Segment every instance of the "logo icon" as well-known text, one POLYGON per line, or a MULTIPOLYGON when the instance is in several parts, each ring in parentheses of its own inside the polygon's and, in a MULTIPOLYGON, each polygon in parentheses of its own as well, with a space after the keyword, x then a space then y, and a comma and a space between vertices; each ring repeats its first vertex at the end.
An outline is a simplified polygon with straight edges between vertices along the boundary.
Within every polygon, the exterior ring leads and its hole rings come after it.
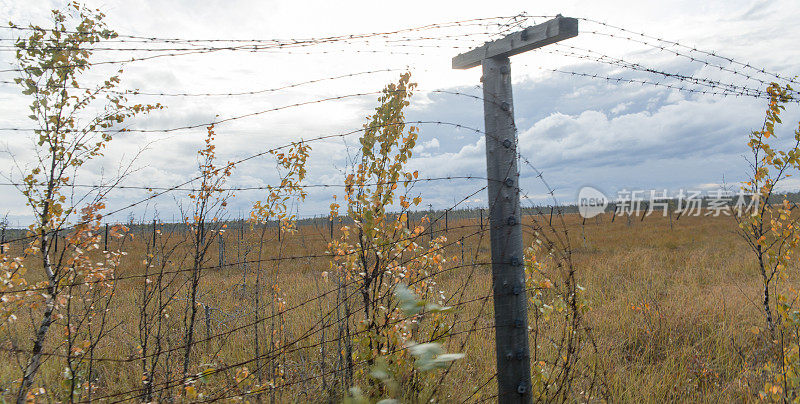
POLYGON ((598 189, 588 186, 584 186, 579 190, 577 203, 579 214, 586 219, 594 217, 604 212, 609 203, 608 198, 598 189))

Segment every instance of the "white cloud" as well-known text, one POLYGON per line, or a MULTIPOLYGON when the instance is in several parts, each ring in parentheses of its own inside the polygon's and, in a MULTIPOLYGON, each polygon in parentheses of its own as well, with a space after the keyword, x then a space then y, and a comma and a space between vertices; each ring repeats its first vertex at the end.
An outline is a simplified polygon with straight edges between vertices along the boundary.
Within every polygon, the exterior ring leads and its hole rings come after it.
MULTIPOLYGON (((569 195, 573 185, 594 182, 611 190, 626 186, 686 186, 742 177, 745 134, 759 124, 764 104, 745 99, 707 97, 642 85, 624 85, 545 71, 552 67, 618 77, 650 77, 643 74, 540 52, 530 52, 513 57, 515 108, 521 151, 560 190, 558 195, 569 195)), ((159 92, 236 92, 272 88, 314 79, 376 69, 410 67, 421 89, 408 113, 409 119, 449 122, 483 129, 482 100, 425 90, 450 89, 481 97, 479 68, 459 72, 450 69, 450 58, 462 50, 443 44, 417 51, 425 55, 341 52, 337 47, 306 48, 289 53, 222 52, 129 63, 123 75, 123 87, 159 92)), ((496 3, 460 2, 457 11, 448 2, 410 1, 387 13, 385 3, 370 1, 257 2, 250 0, 195 2, 91 0, 88 5, 105 9, 110 25, 123 34, 189 38, 299 38, 396 29, 438 22, 516 13, 529 7, 529 2, 511 1, 496 3)), ((538 4, 534 14, 557 14, 589 17, 710 50, 783 73, 797 73, 800 33, 794 27, 800 3, 787 0, 771 2, 735 1, 649 3, 618 0, 602 2, 582 1, 538 4)), ((296 140, 358 129, 375 106, 375 95, 265 113, 217 126, 220 160, 238 159, 296 140)), ((137 101, 161 101, 169 108, 133 123, 136 128, 167 128, 211 122, 216 114, 222 119, 316 99, 378 90, 400 73, 395 71, 324 82, 258 95, 234 97, 138 97, 137 101)), ((103 160, 89 165, 80 174, 81 182, 91 183, 112 172, 146 146, 126 185, 176 185, 196 172, 196 152, 205 133, 203 128, 164 134, 132 134, 116 139, 103 160)), ((424 176, 486 175, 483 135, 446 125, 422 124, 419 149, 409 164, 424 176)), ((670 71, 753 86, 757 83, 627 42, 589 33, 598 26, 581 21, 582 34, 567 43, 670 71)), ((337 184, 357 141, 354 137, 314 143, 308 183, 337 184)), ((0 0, 9 20, 47 25, 48 10, 64 4, 54 0, 0 0)), ((14 86, 0 85, 0 127, 27 127, 27 100, 14 86)), ((415 187, 433 204, 447 205, 482 186, 480 181, 449 181, 415 187)), ((275 164, 268 156, 243 164, 230 181, 237 185, 264 185, 276 179, 275 164)), ((25 163, 32 143, 19 133, 0 132, 0 143, 25 163)), ((309 214, 324 212, 334 188, 314 189, 300 213, 309 214)), ((19 221, 28 220, 18 195, 8 191, 0 195, 0 213, 9 212, 19 221)), ((520 167, 531 200, 547 193, 524 164, 520 167)), ((144 196, 140 192, 120 190, 109 203, 110 208, 118 208, 144 196)), ((232 211, 245 210, 258 193, 242 191, 232 211)), ((171 195, 155 200, 164 215, 176 211, 171 195)), ((0 51, 0 62, 10 66, 12 53, 0 51)), ((122 59, 119 53, 104 52, 97 59, 122 59)), ((8 156, 0 155, 0 167, 12 167, 8 156)), ((354 50, 372 50, 375 44, 361 44, 354 50)), ((5 29, 0 35, 7 40, 13 34, 5 29)), ((481 194, 469 199, 474 203, 485 196, 481 194)), ((1 81, 12 77, 4 72, 1 81)))
POLYGON ((625 103, 621 103, 611 109, 611 113, 614 114, 618 114, 626 110, 631 104, 631 102, 627 102, 625 103))
POLYGON ((438 138, 434 138, 431 140, 423 143, 416 149, 420 150, 423 150, 438 149, 440 145, 438 138))

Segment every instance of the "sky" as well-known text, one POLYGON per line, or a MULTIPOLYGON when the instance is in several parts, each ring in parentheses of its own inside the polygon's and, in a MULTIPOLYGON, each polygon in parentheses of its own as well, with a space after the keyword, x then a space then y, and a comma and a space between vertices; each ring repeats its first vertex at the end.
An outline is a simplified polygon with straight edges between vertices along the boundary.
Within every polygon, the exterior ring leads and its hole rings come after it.
MULTIPOLYGON (((696 88, 701 87, 650 73, 598 62, 587 56, 605 55, 658 71, 682 75, 686 80, 707 79, 760 90, 765 86, 745 74, 767 82, 776 78, 736 64, 741 62, 789 77, 800 73, 800 33, 793 18, 800 10, 796 1, 637 1, 488 2, 262 1, 87 1, 87 5, 104 11, 108 25, 122 35, 190 39, 287 40, 390 31, 456 21, 513 15, 581 17, 578 37, 512 57, 514 108, 521 157, 520 178, 524 206, 552 203, 548 193, 551 189, 559 203, 574 203, 579 188, 590 185, 614 198, 622 190, 712 190, 744 180, 747 175, 747 133, 760 128, 766 103, 763 99, 694 93, 661 86, 605 80, 601 77, 629 79, 696 88), (664 50, 619 37, 643 38, 588 20, 595 20, 734 59, 734 63, 671 45, 664 50), (716 68, 669 51, 712 62, 716 68)), ((156 58, 125 63, 120 88, 153 93, 259 93, 246 95, 188 97, 149 95, 130 96, 133 102, 160 102, 167 108, 129 123, 131 128, 160 129, 197 125, 256 112, 263 112, 217 125, 218 155, 222 161, 237 160, 293 141, 358 130, 378 101, 375 93, 408 69, 419 86, 407 111, 407 120, 444 122, 448 124, 420 124, 420 138, 409 166, 424 178, 485 177, 484 135, 454 125, 484 129, 479 69, 451 70, 451 57, 499 37, 498 26, 464 25, 352 41, 262 52, 223 51, 156 58), (344 98, 266 112, 275 108, 335 97, 344 98), (271 91, 263 91, 341 75, 353 75, 271 91)), ((201 128, 168 132, 132 133, 116 137, 102 159, 91 162, 76 174, 76 182, 94 185, 126 167, 132 172, 121 184, 129 186, 171 187, 197 175, 197 153, 206 132, 201 128)), ((358 141, 356 135, 312 143, 307 184, 341 184, 358 141)), ((485 181, 478 178, 418 183, 413 190, 434 208, 486 206, 485 181)), ((0 131, 0 183, 15 182, 32 163, 32 143, 28 132, 0 131)), ((185 192, 171 192, 108 216, 107 221, 176 217, 186 204, 185 192)), ((48 27, 49 9, 64 7, 63 1, 33 0, 20 1, 0 0, 1 18, 23 25, 30 23, 48 27)), ((0 84, 0 128, 30 128, 33 122, 25 118, 30 101, 14 84, 0 84)), ((264 156, 239 165, 230 180, 232 186, 257 187, 275 183, 278 173, 273 159, 264 156)), ((0 212, 15 226, 29 224, 32 215, 16 188, 0 184, 0 212)), ((294 207, 301 216, 324 215, 341 187, 310 188, 306 202, 294 207)), ((108 195, 108 210, 117 210, 151 196, 146 190, 119 189, 108 195)), ((228 217, 246 216, 254 201, 265 198, 264 191, 240 191, 229 204, 228 217)), ((139 51, 97 51, 94 61, 117 61, 153 54, 139 51)), ((800 117, 796 104, 788 107, 778 142, 786 142, 800 117)), ((100 80, 121 64, 95 66, 85 81, 100 80)), ((7 47, 0 52, 0 70, 15 69, 13 54, 7 47)), ((21 33, 3 28, 0 33, 4 45, 21 33)), ((520 28, 545 21, 549 17, 531 17, 520 28)), ((800 185, 791 177, 784 189, 799 189, 800 185)), ((15 72, 3 71, 0 81, 12 80, 15 72)))

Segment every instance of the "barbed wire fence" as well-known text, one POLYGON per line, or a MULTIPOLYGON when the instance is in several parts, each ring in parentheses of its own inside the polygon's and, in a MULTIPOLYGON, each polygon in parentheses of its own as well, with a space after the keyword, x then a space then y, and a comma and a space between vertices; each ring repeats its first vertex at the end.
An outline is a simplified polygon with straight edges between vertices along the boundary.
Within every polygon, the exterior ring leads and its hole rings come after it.
MULTIPOLYGON (((185 393, 185 388, 219 377, 221 386, 195 399, 210 402, 243 397, 299 398, 316 401, 343 395, 353 384, 355 372, 366 376, 375 365, 375 357, 354 360, 344 345, 364 331, 344 330, 357 325, 356 313, 364 309, 353 287, 360 279, 337 278, 328 272, 332 258, 357 252, 334 253, 326 248, 358 218, 322 216, 298 217, 296 234, 283 236, 279 223, 257 223, 229 218, 210 225, 203 243, 210 253, 199 268, 186 262, 186 250, 191 244, 191 227, 186 221, 170 223, 154 219, 152 224, 116 222, 129 225, 124 241, 110 240, 106 224, 103 251, 121 249, 131 255, 131 265, 113 276, 117 293, 142 308, 129 318, 119 318, 107 333, 120 332, 121 339, 158 343, 156 348, 124 342, 116 349, 106 346, 104 355, 91 358, 97 365, 116 364, 130 374, 142 373, 147 386, 130 380, 112 385, 98 376, 88 382, 99 384, 93 400, 113 402, 164 398, 185 393), (164 317, 175 306, 201 305, 205 332, 189 344, 177 319, 164 317), (294 265, 274 283, 288 289, 295 285, 304 285, 292 296, 254 287, 254 276, 258 265, 294 265), (188 379, 169 369, 188 344, 204 349, 196 355, 198 370, 188 379), (250 335, 258 327, 270 330, 270 347, 254 355, 247 352, 250 335), (203 289, 195 299, 183 297, 191 272, 200 271, 203 289), (257 294, 273 294, 272 310, 268 315, 253 309, 252 301, 257 294), (292 256, 273 251, 258 252, 255 246, 259 241, 298 252, 292 256), (125 323, 139 321, 138 330, 126 329, 125 323), (147 309, 156 319, 141 319, 147 309), (199 360, 214 360, 205 369, 199 360)), ((424 228, 394 241, 429 245, 428 254, 439 253, 457 258, 409 283, 408 287, 435 280, 442 286, 443 303, 451 309, 427 340, 413 340, 420 344, 437 342, 455 352, 465 352, 472 367, 480 364, 470 360, 480 339, 490 340, 496 326, 491 315, 492 289, 474 290, 475 279, 487 277, 487 235, 492 226, 482 209, 463 206, 487 188, 480 185, 446 208, 413 211, 401 210, 389 216, 396 221, 405 218, 407 229, 424 228)), ((138 63, 156 58, 223 52, 271 52, 287 54, 366 53, 419 54, 393 48, 464 50, 524 25, 537 17, 523 15, 437 24, 397 31, 307 39, 240 40, 159 38, 121 35, 94 52, 147 52, 155 55, 103 60, 91 65, 138 63), (437 34, 451 28, 476 28, 473 33, 437 34), (331 45, 347 47, 341 50, 314 50, 331 45)), ((561 69, 551 72, 626 84, 650 85, 692 94, 769 99, 765 89, 771 80, 794 83, 794 79, 711 52, 589 19, 581 19, 599 27, 586 33, 639 44, 742 79, 736 82, 662 70, 587 49, 562 45, 544 52, 642 74, 646 78, 605 75, 561 69)), ((570 332, 547 336, 557 355, 534 345, 532 354, 549 369, 542 385, 535 400, 609 398, 601 375, 593 373, 580 352, 595 349, 590 327, 582 322, 573 297, 571 314, 557 325, 570 332), (580 367, 576 376, 570 367, 580 367)), ((548 276, 561 276, 560 293, 571 298, 576 294, 576 268, 571 259, 573 244, 565 205, 531 160, 517 150, 517 158, 552 200, 540 206, 528 198, 522 221, 525 229, 555 255, 556 269, 548 276)), ((501 399, 492 385, 498 374, 489 366, 470 375, 450 362, 436 377, 437 382, 419 386, 426 400, 474 402, 501 399), (453 388, 442 388, 445 382, 470 386, 457 397, 453 388)), ((356 92, 306 101, 204 122, 165 128, 116 128, 94 132, 123 133, 170 133, 207 127, 303 106, 379 95, 384 92, 356 92)), ((147 191, 149 195, 105 212, 106 221, 167 195, 198 191, 199 176, 171 186, 140 186, 70 182, 64 186, 92 192, 109 188, 147 191)), ((266 89, 228 92, 167 92, 131 89, 119 93, 157 97, 242 97, 275 93, 309 84, 350 79, 404 69, 389 68, 343 74, 266 89)), ((485 182, 484 176, 467 174, 362 184, 366 186, 485 182)), ((9 229, 5 220, 2 227, 2 253, 26 256, 25 247, 38 236, 9 229)), ((492 135, 457 122, 411 120, 389 124, 445 127, 482 136, 492 135)), ((361 135, 368 127, 301 140, 305 145, 361 135)), ((64 351, 64 341, 51 343, 44 357, 68 359, 78 354, 64 351)), ((422 92, 487 102, 484 98, 462 91, 431 89, 422 92)), ((293 146, 288 143, 235 160, 235 166, 293 146)), ((42 292, 47 288, 35 284, 0 292, 4 295, 42 292)), ((283 186, 226 186, 219 191, 262 191, 283 186)), ((417 314, 394 317, 386 323, 392 327, 422 319, 417 314)), ((296 186, 303 189, 345 189, 344 183, 309 184, 296 186)), ((400 265, 417 265, 429 256, 399 256, 400 265)), ((1 348, 10 355, 25 355, 31 352, 14 344, 1 348)), ((399 344, 381 354, 387 357, 409 350, 411 346, 399 344)), ((533 295, 546 290, 546 286, 529 286, 514 292, 533 295)), ((0 131, 34 133, 37 128, 3 127, 0 131)), ((71 229, 67 227, 50 231, 56 240, 71 229)), ((7 179, 0 187, 20 187, 25 184, 7 179)), ((15 45, 0 45, 0 52, 17 50, 15 45)), ((54 254, 72 247, 64 241, 54 254)), ((61 287, 86 287, 86 281, 61 287)), ((0 80, 1 85, 16 85, 13 80, 0 80)), ((0 73, 19 73, 20 69, 10 68, 0 73)), ((481 358, 493 362, 491 354, 481 358)), ((0 43, 13 41, 2 37, 0 43)))

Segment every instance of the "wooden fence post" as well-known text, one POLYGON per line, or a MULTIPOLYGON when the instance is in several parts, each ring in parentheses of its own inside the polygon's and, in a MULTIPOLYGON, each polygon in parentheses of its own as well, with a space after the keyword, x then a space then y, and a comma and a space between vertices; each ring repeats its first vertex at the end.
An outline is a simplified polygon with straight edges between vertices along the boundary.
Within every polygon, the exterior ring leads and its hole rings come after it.
POLYGON ((218 251, 219 267, 221 270, 224 266, 225 261, 224 258, 224 238, 222 232, 218 232, 218 251))
POLYGON ((514 119, 511 75, 509 57, 530 50, 548 45, 578 35, 578 19, 559 16, 541 24, 515 32, 454 57, 452 61, 453 68, 460 69, 482 66, 482 73, 486 154, 492 269, 492 284, 494 299, 497 379, 498 387, 497 401, 504 403, 528 403, 532 401, 530 354, 527 321, 528 298, 525 289, 524 256, 520 202, 517 135, 514 119))

